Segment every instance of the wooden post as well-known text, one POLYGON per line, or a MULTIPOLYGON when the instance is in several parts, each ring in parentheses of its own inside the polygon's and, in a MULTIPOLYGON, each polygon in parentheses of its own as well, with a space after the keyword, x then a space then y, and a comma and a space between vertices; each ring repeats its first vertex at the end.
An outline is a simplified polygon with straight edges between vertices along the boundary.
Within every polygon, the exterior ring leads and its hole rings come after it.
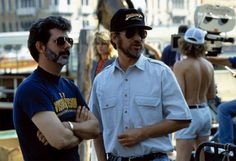
POLYGON ((95 33, 91 30, 87 30, 83 29, 80 32, 79 40, 78 53, 78 62, 77 79, 77 83, 85 98, 88 99, 88 97, 91 86, 90 72, 92 63, 92 58, 89 47, 90 47, 90 44, 93 38, 93 33, 95 33))
MULTIPOLYGON (((80 32, 79 40, 78 53, 78 61, 77 80, 77 84, 79 88, 83 94, 86 100, 88 100, 90 90, 91 86, 91 79, 90 73, 92 62, 92 56, 89 48, 91 43, 93 39, 92 37, 93 35, 93 31, 91 30, 86 30, 82 29, 80 32)), ((86 140, 82 142, 79 147, 79 150, 81 161, 90 161, 90 156, 91 140, 87 141, 86 140)))

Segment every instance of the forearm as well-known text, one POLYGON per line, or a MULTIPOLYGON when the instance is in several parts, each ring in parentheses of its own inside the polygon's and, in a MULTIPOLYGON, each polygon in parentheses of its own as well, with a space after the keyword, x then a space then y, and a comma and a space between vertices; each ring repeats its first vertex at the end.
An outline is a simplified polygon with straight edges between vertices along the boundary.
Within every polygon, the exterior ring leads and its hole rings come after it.
POLYGON ((72 148, 76 146, 78 146, 78 145, 82 140, 76 136, 72 135, 68 140, 64 146, 63 145, 62 149, 68 149, 72 148))
POLYGON ((63 145, 62 149, 67 149, 72 148, 76 146, 78 146, 78 145, 82 140, 82 139, 78 137, 75 135, 74 136, 73 129, 70 128, 72 127, 70 127, 68 122, 62 122, 65 128, 65 129, 69 135, 67 137, 65 140, 66 141, 64 147, 63 145))
MULTIPOLYGON (((69 149, 74 147, 78 145, 81 141, 78 137, 74 135, 70 128, 66 127, 65 125, 66 123, 65 121, 63 124, 65 127, 65 130, 63 134, 60 134, 60 140, 51 142, 52 139, 46 138, 39 130, 38 133, 40 134, 37 134, 38 137, 41 142, 45 145, 49 144, 48 143, 53 147, 59 150, 62 149, 69 149)), ((56 140, 55 138, 54 140, 56 140)))
POLYGON ((102 134, 102 132, 97 138, 92 141, 94 141, 94 145, 97 157, 99 161, 107 161, 106 157, 106 153, 104 148, 104 144, 102 134))
POLYGON ((159 137, 165 135, 172 133, 183 128, 184 128, 188 127, 191 121, 189 120, 190 121, 185 120, 181 121, 169 120, 165 120, 160 123, 157 124, 144 127, 141 130, 143 131, 143 135, 144 139, 151 138, 159 137))
POLYGON ((75 122, 73 122, 74 127, 73 131, 75 135, 83 139, 93 139, 97 137, 100 132, 99 123, 97 119, 86 107, 82 107, 80 106, 77 111, 75 122))
POLYGON ((154 57, 155 55, 155 59, 160 60, 161 58, 161 53, 158 51, 156 51, 154 57))
POLYGON ((74 147, 78 145, 80 141, 66 125, 65 127, 66 122, 61 122, 55 113, 50 111, 46 111, 44 112, 39 112, 35 114, 32 118, 33 123, 37 126, 38 130, 37 134, 36 134, 39 140, 45 145, 49 144, 53 147, 59 150, 61 149, 70 148, 74 147))
POLYGON ((96 121, 98 120, 86 120, 88 121, 81 122, 77 123, 79 122, 73 122, 74 126, 74 130, 73 130, 75 135, 83 139, 93 139, 97 137, 100 131, 98 122, 96 121))
POLYGON ((128 129, 122 133, 119 134, 117 138, 118 138, 118 141, 122 146, 127 147, 131 147, 139 143, 144 140, 151 138, 155 138, 163 136, 167 136, 167 135, 180 129, 183 128, 187 127, 189 125, 190 121, 179 121, 169 120, 165 120, 160 123, 144 127, 140 128, 128 129))
POLYGON ((226 57, 222 58, 224 57, 219 57, 207 56, 207 58, 206 56, 207 60, 214 64, 219 65, 232 67, 232 65, 230 61, 229 62, 229 58, 226 57))

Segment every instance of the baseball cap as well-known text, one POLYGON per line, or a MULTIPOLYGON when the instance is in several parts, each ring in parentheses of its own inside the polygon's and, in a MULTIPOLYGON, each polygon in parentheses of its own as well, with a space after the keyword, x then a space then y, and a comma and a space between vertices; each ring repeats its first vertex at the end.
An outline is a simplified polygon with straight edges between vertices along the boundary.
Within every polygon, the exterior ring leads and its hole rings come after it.
POLYGON ((190 43, 197 44, 204 44, 205 40, 205 38, 206 32, 198 28, 192 27, 190 28, 185 32, 184 36, 184 40, 190 43))
POLYGON ((142 28, 147 30, 151 30, 152 28, 148 26, 145 25, 144 16, 144 15, 140 10, 132 9, 119 9, 113 16, 110 23, 110 31, 122 31, 128 28, 137 27, 142 28))
POLYGON ((180 25, 178 28, 178 34, 180 34, 184 35, 184 34, 187 30, 189 27, 190 26, 184 25, 180 25))

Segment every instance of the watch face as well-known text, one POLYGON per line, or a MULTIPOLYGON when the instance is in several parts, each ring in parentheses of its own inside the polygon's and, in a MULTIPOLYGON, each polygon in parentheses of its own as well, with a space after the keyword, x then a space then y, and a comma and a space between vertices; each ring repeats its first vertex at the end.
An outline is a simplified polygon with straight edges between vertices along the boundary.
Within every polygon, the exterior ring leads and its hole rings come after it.
POLYGON ((69 120, 68 123, 70 127, 71 130, 74 130, 74 126, 69 120))

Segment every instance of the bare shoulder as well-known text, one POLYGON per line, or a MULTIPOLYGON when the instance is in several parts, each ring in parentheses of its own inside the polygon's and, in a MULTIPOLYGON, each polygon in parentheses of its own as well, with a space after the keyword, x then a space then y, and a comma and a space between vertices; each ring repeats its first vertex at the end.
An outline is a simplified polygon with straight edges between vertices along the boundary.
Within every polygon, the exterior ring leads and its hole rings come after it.
POLYGON ((208 60, 206 58, 202 58, 203 61, 210 66, 214 67, 213 66, 212 63, 208 60))
POLYGON ((210 69, 214 70, 213 64, 211 62, 204 58, 201 59, 202 61, 205 65, 205 67, 206 65, 208 69, 210 69))
POLYGON ((179 71, 179 69, 183 70, 190 67, 191 63, 189 60, 184 59, 180 61, 179 61, 174 64, 173 69, 178 69, 179 71))

